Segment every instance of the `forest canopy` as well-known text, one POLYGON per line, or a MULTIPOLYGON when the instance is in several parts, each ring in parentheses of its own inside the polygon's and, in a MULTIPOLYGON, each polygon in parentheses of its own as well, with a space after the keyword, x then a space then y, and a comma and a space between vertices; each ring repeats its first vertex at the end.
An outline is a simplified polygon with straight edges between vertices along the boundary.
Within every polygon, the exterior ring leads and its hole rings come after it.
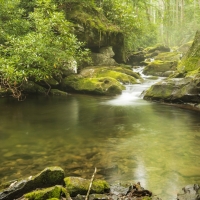
POLYGON ((181 45, 193 38, 196 31, 200 26, 200 0, 80 0, 2 0, 0 3, 0 87, 8 88, 15 92, 25 82, 31 80, 36 82, 49 79, 55 76, 62 76, 62 69, 68 67, 71 61, 76 60, 79 66, 86 61, 89 61, 89 51, 85 46, 84 41, 79 41, 76 36, 73 30, 75 25, 67 16, 71 9, 90 10, 89 14, 91 18, 97 14, 106 18, 107 28, 111 25, 124 35, 125 41, 125 51, 129 52, 141 47, 146 47, 157 43, 161 43, 170 46, 181 45))

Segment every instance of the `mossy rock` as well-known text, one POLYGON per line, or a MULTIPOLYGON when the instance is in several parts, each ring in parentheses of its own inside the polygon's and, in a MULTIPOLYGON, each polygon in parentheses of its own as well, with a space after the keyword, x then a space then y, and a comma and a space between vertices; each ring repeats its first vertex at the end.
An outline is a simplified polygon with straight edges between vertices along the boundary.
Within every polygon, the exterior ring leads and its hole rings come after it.
POLYGON ((63 187, 58 185, 53 187, 42 189, 36 190, 32 192, 25 194, 24 197, 28 200, 45 200, 49 199, 54 200, 52 199, 56 200, 54 199, 68 198, 68 199, 70 198, 69 194, 68 194, 66 189, 63 187))
POLYGON ((182 59, 180 63, 177 68, 178 71, 182 73, 186 73, 190 72, 194 70, 197 70, 200 66, 200 31, 197 31, 195 36, 194 41, 192 45, 186 54, 182 59))
POLYGON ((55 96, 66 96, 69 95, 65 92, 57 89, 51 89, 49 93, 50 95, 55 96))
MULTIPOLYGON (((71 194, 69 195, 73 197, 79 194, 84 195, 86 195, 89 188, 90 182, 90 180, 77 177, 66 177, 64 180, 67 191, 71 194)), ((92 184, 92 185, 90 193, 95 193, 100 194, 109 192, 110 188, 109 184, 104 180, 94 180, 92 184)))
POLYGON ((6 188, 0 192, 0 199, 3 200, 7 200, 16 199, 24 195, 25 194, 34 190, 37 188, 41 188, 50 187, 56 185, 62 185, 64 181, 64 171, 62 168, 58 167, 48 167, 38 174, 34 176, 30 176, 29 178, 25 179, 18 180, 13 183, 7 188, 6 188))
POLYGON ((162 76, 163 73, 167 71, 175 71, 176 69, 177 63, 178 62, 174 61, 175 62, 167 61, 156 60, 152 62, 147 65, 143 71, 144 74, 147 75, 162 76))
POLYGON ((33 94, 46 94, 47 90, 47 89, 31 81, 27 82, 26 82, 22 85, 22 89, 24 93, 33 94))
POLYGON ((163 52, 170 52, 170 48, 168 46, 160 44, 158 44, 153 47, 146 47, 148 48, 144 49, 144 53, 145 52, 148 54, 152 53, 156 51, 163 52))
POLYGON ((120 82, 124 84, 135 84, 140 82, 138 81, 133 77, 124 73, 117 71, 105 69, 103 71, 103 69, 99 71, 96 76, 97 78, 104 77, 110 77, 115 79, 120 82))
POLYGON ((151 86, 146 92, 144 96, 144 99, 151 100, 155 100, 167 102, 182 103, 199 103, 200 101, 200 95, 199 97, 200 89, 200 78, 196 77, 195 78, 189 77, 185 77, 187 78, 181 78, 167 79, 151 86))
POLYGON ((181 56, 179 52, 162 52, 164 53, 159 53, 155 58, 155 60, 168 61, 179 61, 180 60, 180 56, 181 56))
POLYGON ((112 95, 121 94, 122 90, 126 88, 116 80, 112 78, 105 77, 99 78, 81 78, 74 75, 66 78, 62 81, 62 86, 63 90, 68 91, 74 91, 82 93, 94 94, 103 95, 112 95))
POLYGON ((142 80, 141 76, 137 73, 136 72, 132 72, 134 71, 128 67, 116 67, 112 69, 111 67, 112 70, 126 74, 135 78, 135 79, 142 80))
POLYGON ((127 68, 123 67, 116 67, 114 66, 110 67, 104 66, 100 66, 102 67, 88 67, 82 70, 80 74, 80 75, 84 77, 97 78, 106 77, 113 78, 120 82, 124 84, 135 84, 140 83, 142 79, 139 74, 138 74, 127 68))

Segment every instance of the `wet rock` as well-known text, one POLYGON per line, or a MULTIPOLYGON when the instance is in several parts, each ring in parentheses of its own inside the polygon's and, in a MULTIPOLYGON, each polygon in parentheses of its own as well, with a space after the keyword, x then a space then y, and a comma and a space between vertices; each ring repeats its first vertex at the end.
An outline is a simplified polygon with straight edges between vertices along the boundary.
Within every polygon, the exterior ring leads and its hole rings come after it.
POLYGON ((101 53, 93 53, 91 54, 92 60, 94 65, 99 66, 103 66, 105 65, 110 66, 117 65, 116 61, 112 58, 108 57, 108 56, 101 53))
MULTIPOLYGON (((66 177, 64 180, 67 190, 70 194, 70 196, 74 197, 78 195, 78 194, 85 195, 86 195, 90 184, 90 180, 77 177, 66 177)), ((109 184, 106 181, 102 180, 94 180, 92 185, 90 193, 102 194, 105 193, 109 192, 110 188, 109 184)))
POLYGON ((180 103, 199 103, 200 101, 200 78, 196 77, 197 78, 187 77, 185 78, 167 79, 156 84, 150 87, 146 92, 144 96, 144 99, 151 100, 155 100, 167 102, 180 103))
POLYGON ((67 190, 62 186, 59 185, 51 187, 48 188, 35 190, 31 192, 26 194, 22 197, 16 200, 25 200, 23 199, 30 200, 42 200, 53 199, 51 200, 60 199, 70 199, 70 197, 68 193, 67 194, 67 190))
POLYGON ((65 92, 57 89, 51 89, 49 93, 50 95, 55 96, 66 96, 69 95, 65 92))
POLYGON ((80 73, 81 76, 87 78, 95 78, 106 77, 110 77, 115 79, 120 82, 124 84, 133 84, 140 83, 142 79, 139 74, 136 73, 132 71, 132 70, 125 67, 113 66, 110 67, 106 66, 99 67, 95 66, 91 66, 91 67, 84 68, 80 73))
POLYGON ((182 192, 177 195, 177 200, 200 200, 200 195, 199 190, 200 188, 198 184, 191 184, 193 185, 188 185, 183 188, 182 187, 182 192))
POLYGON ((136 66, 141 64, 141 62, 145 60, 145 53, 141 51, 137 52, 133 52, 129 57, 128 55, 127 62, 126 63, 133 66, 136 66))
MULTIPOLYGON (((108 200, 109 199, 108 195, 104 194, 90 194, 89 196, 89 200, 108 200)), ((77 200, 85 200, 86 196, 87 195, 82 195, 78 194, 75 198, 72 199, 77 200)))
POLYGON ((44 169, 44 170, 35 176, 30 176, 29 178, 15 181, 7 188, 1 191, 0 194, 0 200, 9 200, 21 197, 24 194, 34 190, 37 188, 41 188, 53 186, 58 184, 59 185, 63 184, 64 174, 64 172, 62 168, 58 167, 51 167, 44 169))
POLYGON ((22 86, 23 93, 30 94, 46 94, 47 90, 47 89, 31 81, 27 81, 29 82, 25 82, 22 86))
POLYGON ((164 73, 166 73, 166 71, 175 71, 176 67, 178 63, 175 61, 168 61, 154 60, 154 61, 149 63, 144 69, 143 72, 145 75, 162 76, 163 76, 164 73))
POLYGON ((109 47, 104 47, 100 48, 99 53, 92 53, 91 56, 93 63, 96 66, 113 66, 117 65, 117 63, 113 58, 113 57, 115 54, 113 51, 111 46, 107 46, 109 47))
POLYGON ((89 94, 106 95, 112 95, 121 94, 122 90, 126 88, 116 80, 112 78, 105 77, 99 78, 80 78, 73 76, 69 76, 62 81, 62 87, 64 91, 76 92, 89 94))

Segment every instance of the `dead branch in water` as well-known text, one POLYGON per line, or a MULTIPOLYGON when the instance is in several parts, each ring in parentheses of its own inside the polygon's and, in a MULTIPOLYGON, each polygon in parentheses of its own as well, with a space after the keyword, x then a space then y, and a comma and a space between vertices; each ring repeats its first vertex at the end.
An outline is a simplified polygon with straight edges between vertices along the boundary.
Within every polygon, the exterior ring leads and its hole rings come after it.
POLYGON ((89 195, 92 185, 94 178, 95 175, 97 170, 95 166, 95 169, 91 179, 90 183, 87 194, 85 200, 88 200, 89 195))

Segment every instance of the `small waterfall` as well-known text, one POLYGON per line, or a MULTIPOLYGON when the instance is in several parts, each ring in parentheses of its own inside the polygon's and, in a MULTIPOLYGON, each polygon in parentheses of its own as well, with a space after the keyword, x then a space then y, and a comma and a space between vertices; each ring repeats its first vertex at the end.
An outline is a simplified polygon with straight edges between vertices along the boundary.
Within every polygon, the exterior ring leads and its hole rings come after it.
POLYGON ((122 94, 118 96, 114 99, 110 100, 111 101, 106 102, 106 104, 119 105, 121 106, 130 105, 134 103, 140 104, 144 104, 146 102, 142 101, 141 101, 143 97, 142 95, 143 91, 147 90, 150 86, 163 79, 162 77, 159 77, 155 79, 155 77, 151 76, 147 76, 142 73, 144 68, 145 67, 138 67, 133 69, 134 72, 139 73, 144 80, 144 82, 140 84, 135 84, 125 85, 126 89, 122 92, 122 94))

